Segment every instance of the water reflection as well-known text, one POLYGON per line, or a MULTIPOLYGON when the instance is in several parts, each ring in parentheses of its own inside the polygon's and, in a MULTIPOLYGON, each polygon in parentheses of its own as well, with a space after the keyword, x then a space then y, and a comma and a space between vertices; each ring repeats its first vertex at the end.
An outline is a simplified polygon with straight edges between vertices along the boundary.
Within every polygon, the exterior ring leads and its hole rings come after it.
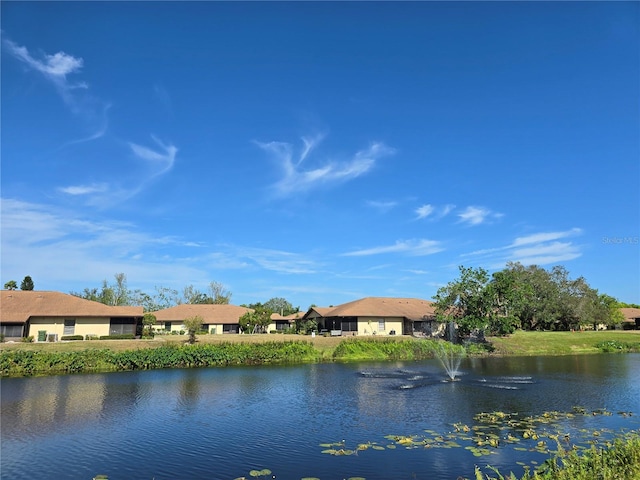
MULTIPOLYGON (((104 472, 113 480, 135 478, 176 479, 229 479, 247 475, 251 469, 269 468, 280 478, 316 477, 326 479, 362 476, 369 480, 395 478, 442 478, 471 477, 478 459, 462 450, 384 450, 340 459, 321 454, 320 443, 343 441, 349 444, 384 441, 384 435, 417 435, 429 430, 448 433, 456 422, 471 423, 475 414, 499 410, 524 416, 539 414, 547 410, 570 411, 574 405, 634 412, 633 418, 616 415, 603 419, 609 428, 638 428, 640 388, 640 354, 545 358, 467 358, 461 363, 459 381, 450 382, 437 361, 310 365, 283 367, 168 370, 1 380, 1 478, 7 480, 41 478, 90 478, 104 472), (73 471, 69 472, 69 459, 61 451, 73 451, 73 471), (154 461, 143 461, 151 449, 154 461), (47 462, 33 461, 45 457, 47 462)), ((513 455, 501 450, 489 460, 493 465, 513 467, 513 455)), ((590 427, 600 420, 587 417, 575 419, 575 428, 590 427)))
POLYGON ((80 424, 99 416, 104 409, 107 398, 105 384, 101 382, 96 382, 94 377, 89 375, 80 375, 76 376, 59 376, 29 379, 3 379, 1 383, 2 393, 2 431, 10 436, 15 430, 27 435, 34 435, 80 424))

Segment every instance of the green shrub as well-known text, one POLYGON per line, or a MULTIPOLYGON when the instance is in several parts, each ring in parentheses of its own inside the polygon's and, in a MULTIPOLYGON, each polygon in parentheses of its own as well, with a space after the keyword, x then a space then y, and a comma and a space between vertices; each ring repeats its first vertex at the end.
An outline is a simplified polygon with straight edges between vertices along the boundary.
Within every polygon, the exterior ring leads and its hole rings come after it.
POLYGON ((4 333, 0 333, 0 343, 4 343, 5 339, 5 335, 4 333))
POLYGON ((94 334, 88 334, 85 336, 85 340, 99 340, 100 337, 98 335, 94 334))
POLYGON ((465 347, 467 354, 472 355, 483 355, 495 351, 495 347, 491 343, 485 342, 480 342, 478 343, 474 342, 470 342, 466 344, 465 343, 465 347))
POLYGON ((85 338, 81 335, 68 335, 66 336, 62 336, 61 339, 63 341, 82 340, 85 338))
POLYGON ((38 374, 141 370, 167 368, 206 367, 237 365, 254 365, 278 363, 289 363, 315 360, 318 354, 310 342, 296 341, 287 342, 275 341, 256 344, 244 343, 233 343, 181 345, 168 345, 159 347, 115 352, 108 349, 97 349, 89 348, 83 351, 69 352, 57 352, 16 350, 0 351, 0 376, 27 376, 38 374))
MULTIPOLYGON (((616 439, 605 448, 592 445, 590 449, 579 451, 571 450, 567 451, 560 447, 557 455, 547 461, 534 471, 527 471, 520 480, 559 480, 626 479, 631 480, 640 478, 640 435, 632 432, 616 439)), ((476 466, 475 475, 476 480, 518 480, 513 473, 507 476, 502 476, 494 467, 489 467, 498 477, 485 476, 476 466)))
POLYGON ((131 334, 117 334, 113 335, 109 335, 101 336, 98 338, 101 340, 112 340, 131 339, 135 339, 135 335, 131 334))
POLYGON ((32 336, 23 337, 21 338, 21 342, 26 343, 33 343, 34 341, 34 336, 30 335, 32 336))
POLYGON ((600 349, 603 353, 624 352, 636 352, 640 351, 640 343, 634 343, 620 342, 616 340, 611 340, 596 344, 596 348, 600 349))

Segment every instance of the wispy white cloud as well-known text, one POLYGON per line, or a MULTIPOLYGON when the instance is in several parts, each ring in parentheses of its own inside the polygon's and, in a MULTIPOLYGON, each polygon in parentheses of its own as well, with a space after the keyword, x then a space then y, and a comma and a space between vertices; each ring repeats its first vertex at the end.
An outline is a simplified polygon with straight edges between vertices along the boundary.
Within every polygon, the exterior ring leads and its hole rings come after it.
POLYGON ((18 45, 14 42, 4 37, 3 42, 8 52, 31 68, 43 74, 58 86, 65 89, 78 88, 87 88, 87 85, 83 83, 77 84, 70 84, 67 80, 67 76, 77 72, 83 68, 83 58, 78 58, 61 51, 51 55, 43 54, 40 59, 34 58, 30 53, 26 47, 18 45))
POLYGON ((102 101, 88 94, 88 85, 84 82, 73 82, 69 79, 72 75, 80 73, 84 65, 84 60, 80 57, 75 57, 62 51, 56 53, 52 55, 44 53, 37 56, 30 53, 26 47, 17 44, 4 36, 2 42, 6 51, 25 65, 31 70, 39 73, 52 84, 65 103, 75 115, 82 119, 90 133, 79 140, 68 141, 64 146, 97 139, 101 137, 106 133, 108 124, 107 113, 110 106, 107 102, 102 101))
POLYGON ((158 176, 171 170, 175 161, 175 157, 178 150, 174 145, 164 143, 156 137, 152 135, 151 137, 158 146, 160 150, 155 150, 129 141, 129 146, 135 155, 139 158, 148 162, 153 168, 152 177, 158 176))
POLYGON ((366 201, 366 205, 375 209, 381 212, 381 213, 385 213, 389 211, 398 205, 398 202, 394 201, 366 201))
POLYGON ((250 260, 253 263, 266 270, 273 271, 278 273, 295 274, 307 274, 316 273, 318 267, 314 261, 296 253, 270 249, 253 248, 245 247, 238 247, 232 250, 238 258, 250 260))
POLYGON ((382 157, 394 153, 393 149, 380 142, 373 143, 368 147, 355 153, 350 158, 340 161, 323 160, 319 165, 304 167, 303 162, 308 164, 308 158, 322 140, 323 136, 319 135, 314 137, 306 137, 302 138, 303 146, 299 154, 295 155, 292 144, 281 142, 254 142, 262 149, 270 154, 276 161, 282 173, 282 178, 273 185, 273 189, 278 196, 286 196, 296 192, 308 190, 319 187, 348 181, 364 175, 374 167, 377 160, 382 157))
POLYGON ((60 191, 69 195, 87 195, 99 193, 103 193, 108 192, 109 188, 108 184, 104 183, 98 183, 100 184, 79 185, 64 187, 59 188, 60 191))
POLYGON ((132 198, 141 192, 153 179, 170 171, 175 163, 178 148, 171 144, 166 144, 153 135, 151 137, 157 145, 156 150, 130 141, 128 145, 135 158, 144 162, 146 166, 146 172, 129 176, 123 175, 118 184, 104 182, 74 185, 59 187, 58 192, 75 197, 82 197, 86 205, 104 209, 132 198))
POLYGON ((455 205, 451 204, 447 204, 443 206, 438 215, 439 217, 443 217, 449 214, 455 207, 455 205))
POLYGON ((519 262, 525 265, 544 265, 572 260, 581 256, 581 252, 579 247, 570 242, 553 242, 547 243, 532 244, 526 248, 520 248, 514 249, 511 257, 513 261, 519 262))
POLYGON ((557 240, 581 235, 583 231, 579 228, 574 228, 564 231, 544 232, 518 237, 506 246, 477 250, 461 256, 466 257, 482 258, 485 263, 489 262, 492 268, 500 268, 510 261, 519 262, 525 265, 546 265, 575 259, 582 255, 581 247, 569 241, 561 242, 557 240))
POLYGON ((434 211, 435 209, 432 205, 428 204, 426 204, 419 207, 417 208, 415 212, 417 216, 417 219, 421 219, 426 218, 431 215, 434 211))
POLYGON ((164 252, 170 247, 175 252, 192 252, 192 247, 184 239, 168 236, 159 236, 142 231, 137 225, 126 222, 105 220, 99 221, 68 210, 50 206, 3 198, 0 202, 2 221, 2 235, 1 239, 3 275, 9 278, 21 278, 27 273, 35 279, 37 289, 49 288, 64 291, 77 288, 70 286, 82 283, 86 286, 94 285, 118 272, 126 272, 129 278, 149 285, 168 284, 186 285, 199 278, 207 278, 207 273, 203 268, 202 257, 190 263, 189 256, 166 256, 164 252))
POLYGON ((415 220, 428 219, 434 221, 439 220, 448 215, 452 211, 455 209, 455 205, 451 204, 447 204, 440 206, 429 204, 425 204, 415 209, 414 213, 416 214, 415 220))
POLYGON ((165 111, 170 117, 173 116, 173 112, 172 101, 168 91, 161 85, 155 84, 153 87, 153 95, 159 102, 165 111))
POLYGON ((580 235, 583 231, 579 228, 573 228, 566 231, 538 233, 516 238, 510 246, 517 247, 523 245, 536 244, 573 236, 580 235))
POLYGON ((474 226, 482 224, 495 219, 499 218, 504 215, 494 212, 484 207, 473 206, 469 206, 458 214, 459 220, 460 223, 464 223, 468 225, 474 226))
POLYGON ((343 256, 364 256, 384 254, 395 253, 399 253, 414 256, 423 256, 437 253, 444 250, 444 248, 440 242, 432 240, 422 239, 414 239, 410 240, 398 240, 394 245, 381 246, 344 253, 343 256))

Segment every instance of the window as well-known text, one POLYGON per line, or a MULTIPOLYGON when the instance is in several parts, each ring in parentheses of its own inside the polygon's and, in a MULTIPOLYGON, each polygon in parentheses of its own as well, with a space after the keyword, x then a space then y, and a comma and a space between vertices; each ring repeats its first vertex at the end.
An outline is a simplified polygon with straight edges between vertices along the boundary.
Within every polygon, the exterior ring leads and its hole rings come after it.
POLYGON ((165 322, 164 326, 164 330, 167 331, 171 331, 171 322, 165 322))
POLYGON ((6 324, 0 326, 0 333, 4 334, 6 338, 7 337, 23 337, 23 324, 6 324))
POLYGON ((355 320, 347 321, 349 320, 343 320, 341 323, 341 329, 342 331, 353 332, 357 331, 357 321, 355 320))
POLYGON ((239 324, 224 324, 223 327, 223 333, 228 334, 237 333, 235 334, 239 333, 239 324))
POLYGON ((109 334, 112 335, 129 334, 136 335, 136 322, 134 318, 111 318, 110 323, 110 329, 109 334))
POLYGON ((76 320, 74 319, 65 319, 64 322, 64 328, 63 335, 67 336, 72 335, 74 335, 75 331, 75 326, 76 320))
POLYGON ((378 321, 378 331, 380 332, 384 332, 385 330, 385 320, 383 319, 378 321))

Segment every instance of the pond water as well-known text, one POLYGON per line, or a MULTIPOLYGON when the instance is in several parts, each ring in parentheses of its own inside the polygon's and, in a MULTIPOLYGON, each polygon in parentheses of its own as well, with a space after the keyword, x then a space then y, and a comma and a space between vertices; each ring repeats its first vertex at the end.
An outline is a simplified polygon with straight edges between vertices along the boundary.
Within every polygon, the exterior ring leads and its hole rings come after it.
POLYGON ((475 442, 455 431, 478 425, 477 413, 506 411, 514 421, 551 411, 568 412, 580 405, 587 414, 559 418, 546 427, 567 435, 567 446, 575 442, 602 441, 618 432, 640 429, 640 354, 610 355, 463 359, 458 380, 450 383, 439 361, 335 364, 170 370, 11 379, 1 379, 1 454, 0 478, 8 480, 27 479, 90 479, 99 473, 108 475, 109 480, 142 479, 229 480, 250 475, 251 470, 269 469, 272 473, 262 478, 293 479, 316 477, 325 480, 361 477, 372 480, 473 478, 474 465, 490 465, 522 475, 522 466, 543 462, 550 455, 534 450, 537 442, 523 439, 520 426, 475 430, 486 436, 495 431, 500 443, 489 447, 491 455, 475 456, 470 448, 475 442), (359 444, 366 444, 357 454, 334 455, 355 450, 359 444), (512 445, 506 438, 518 438, 512 445), (612 415, 601 415, 604 408, 612 415))

